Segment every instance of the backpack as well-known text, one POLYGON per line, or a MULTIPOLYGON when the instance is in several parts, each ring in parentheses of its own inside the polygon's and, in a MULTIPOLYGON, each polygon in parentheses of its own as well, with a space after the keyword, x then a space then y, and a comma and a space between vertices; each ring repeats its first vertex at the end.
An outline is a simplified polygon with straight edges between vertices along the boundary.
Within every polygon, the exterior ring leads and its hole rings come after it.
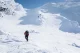
POLYGON ((29 32, 27 31, 25 31, 24 35, 29 35, 29 32))

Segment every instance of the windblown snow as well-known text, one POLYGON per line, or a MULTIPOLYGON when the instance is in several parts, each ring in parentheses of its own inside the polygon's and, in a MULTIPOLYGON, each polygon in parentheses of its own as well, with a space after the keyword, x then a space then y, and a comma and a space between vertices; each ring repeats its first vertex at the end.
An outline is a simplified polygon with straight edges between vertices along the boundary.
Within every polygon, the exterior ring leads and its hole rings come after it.
POLYGON ((79 10, 80 2, 69 2, 53 3, 49 3, 42 6, 38 8, 32 9, 27 9, 23 8, 23 6, 21 4, 17 3, 13 0, 0 0, 0 53, 80 53, 80 42, 79 44, 80 40, 80 22, 79 20, 80 14, 79 10), (29 42, 26 41, 24 37, 24 34, 25 30, 29 30, 30 33, 29 38, 29 42))

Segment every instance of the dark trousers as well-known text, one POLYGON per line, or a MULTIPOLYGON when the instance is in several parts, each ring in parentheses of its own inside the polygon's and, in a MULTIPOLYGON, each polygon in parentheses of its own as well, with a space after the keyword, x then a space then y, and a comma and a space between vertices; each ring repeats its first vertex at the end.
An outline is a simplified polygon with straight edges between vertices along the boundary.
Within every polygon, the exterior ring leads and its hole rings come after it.
POLYGON ((25 38, 28 42, 28 35, 25 35, 25 38))

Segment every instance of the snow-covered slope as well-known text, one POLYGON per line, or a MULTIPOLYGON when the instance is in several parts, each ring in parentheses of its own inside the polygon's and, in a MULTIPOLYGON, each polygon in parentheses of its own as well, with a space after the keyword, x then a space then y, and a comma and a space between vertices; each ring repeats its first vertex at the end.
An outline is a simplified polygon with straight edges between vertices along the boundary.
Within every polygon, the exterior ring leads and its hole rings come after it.
POLYGON ((19 26, 19 23, 23 20, 19 20, 20 18, 26 15, 26 9, 23 8, 22 5, 19 4, 14 2, 14 0, 0 0, 0 8, 1 6, 0 12, 0 16, 1 14, 0 19, 0 53, 50 53, 45 49, 43 49, 38 46, 35 44, 26 42, 25 38, 24 40, 24 34, 23 36, 24 32, 23 34, 24 30, 25 28, 26 30, 27 25, 24 29, 24 25, 21 29, 20 27, 22 26, 19 26), (5 9, 7 10, 4 10, 5 9))
POLYGON ((17 3, 13 0, 0 0, 0 7, 3 7, 0 10, 1 10, 0 13, 1 17, 0 15, 0 53, 80 53, 80 43, 79 45, 80 40, 80 36, 79 15, 80 14, 79 9, 80 3, 74 3, 76 2, 72 3, 73 2, 65 3, 67 2, 61 3, 49 3, 42 6, 38 8, 34 9, 27 9, 27 10, 22 7, 23 6, 18 3, 17 3), (29 38, 29 42, 26 41, 24 37, 24 32, 25 30, 29 30, 30 34, 29 38), (5 9, 7 10, 2 10, 5 9), (73 5, 74 4, 76 5, 73 5))
POLYGON ((67 32, 79 33, 80 31, 80 26, 79 28, 80 23, 79 19, 80 15, 79 17, 80 11, 79 13, 80 9, 79 11, 80 7, 79 9, 80 3, 80 2, 62 2, 60 3, 49 3, 43 6, 42 5, 42 9, 46 9, 47 12, 54 14, 60 14, 60 17, 58 19, 62 21, 60 24, 61 26, 60 25, 60 30, 67 32), (64 18, 65 18, 65 19, 64 20, 64 18))

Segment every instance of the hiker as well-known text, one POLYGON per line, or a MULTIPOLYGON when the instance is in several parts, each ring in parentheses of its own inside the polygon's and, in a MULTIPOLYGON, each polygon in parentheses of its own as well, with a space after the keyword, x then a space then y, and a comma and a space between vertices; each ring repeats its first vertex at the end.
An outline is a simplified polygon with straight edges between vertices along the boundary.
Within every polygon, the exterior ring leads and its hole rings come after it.
POLYGON ((28 42, 29 31, 25 31, 24 33, 25 37, 25 38, 28 42))

